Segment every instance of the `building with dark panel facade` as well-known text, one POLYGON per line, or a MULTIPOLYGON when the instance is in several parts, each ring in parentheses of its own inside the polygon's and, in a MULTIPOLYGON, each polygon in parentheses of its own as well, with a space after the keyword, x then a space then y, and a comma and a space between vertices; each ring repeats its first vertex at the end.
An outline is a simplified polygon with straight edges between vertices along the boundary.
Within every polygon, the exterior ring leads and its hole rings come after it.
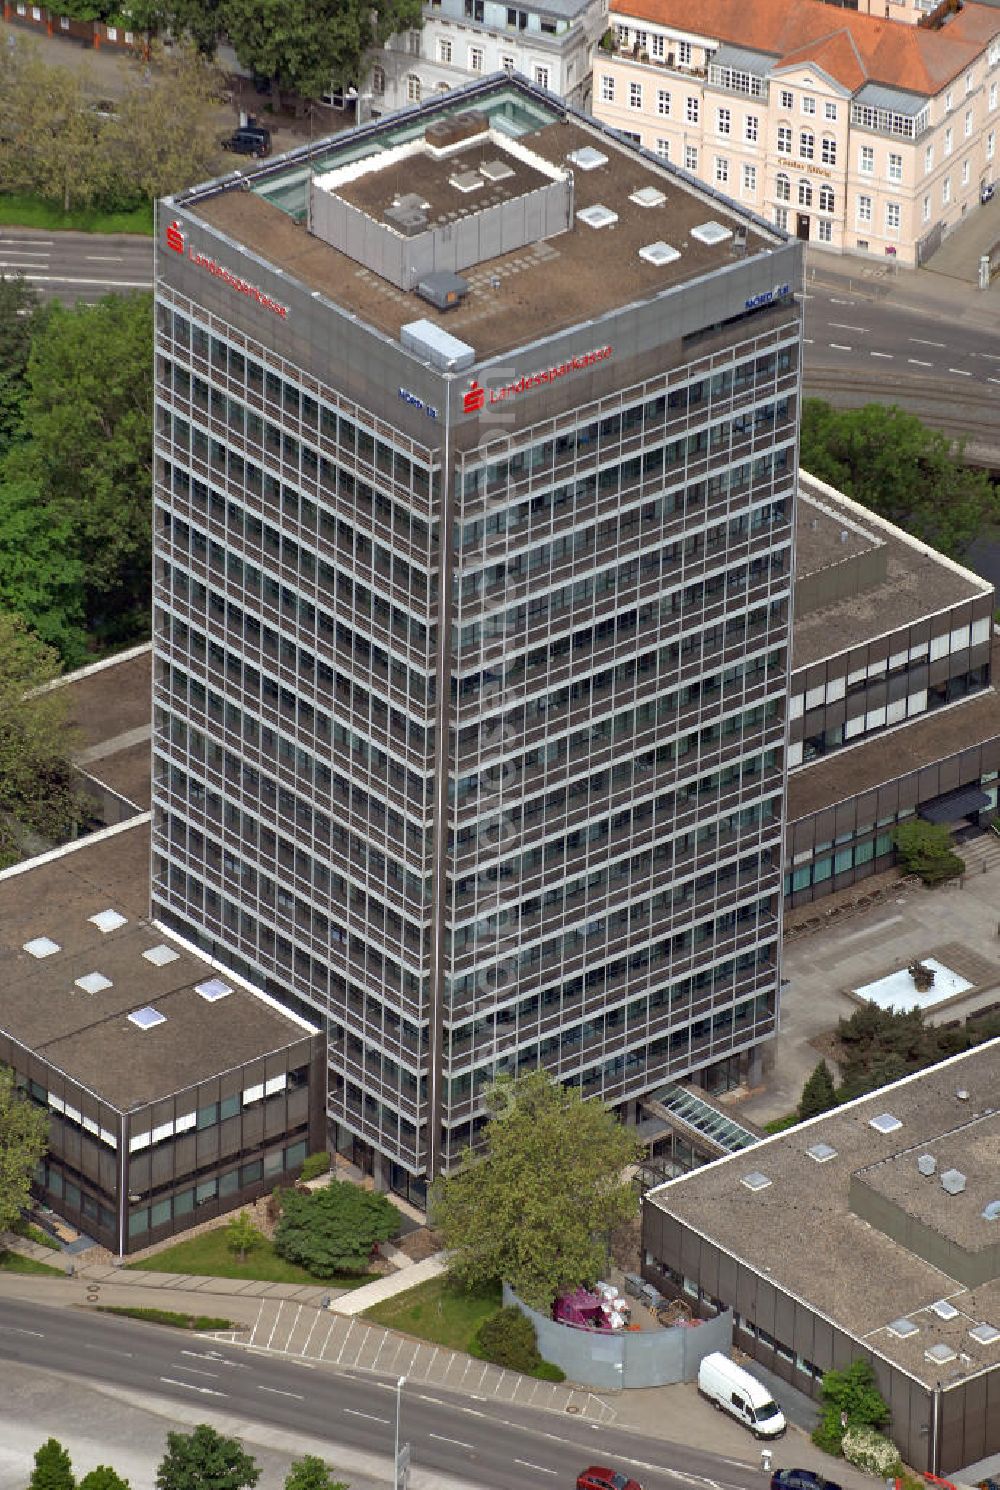
POLYGON ((870 1362, 891 1412, 890 1432, 906 1464, 944 1476, 1000 1452, 1000 1120, 1000 1041, 995 1040, 650 1191, 643 1199, 644 1276, 669 1294, 684 1297, 703 1318, 734 1310, 734 1342, 743 1352, 801 1390, 818 1397, 820 1375, 862 1357, 870 1362))
POLYGON ((785 715, 800 342, 800 248, 769 227, 515 78, 504 75, 162 203, 157 234, 153 865, 153 913, 326 1030, 334 1140, 387 1183, 420 1200, 426 1176, 452 1164, 482 1122, 482 1091, 497 1073, 538 1066, 625 1111, 668 1078, 723 1068, 744 1075, 775 1028, 779 979, 785 715))
POLYGON ((150 839, 147 816, 0 873, 0 1060, 12 1067, 19 1083, 50 1115, 48 1149, 33 1188, 36 1197, 117 1255, 128 1254, 243 1204, 296 1177, 305 1156, 325 1146, 325 1051, 318 1031, 147 919, 150 839))

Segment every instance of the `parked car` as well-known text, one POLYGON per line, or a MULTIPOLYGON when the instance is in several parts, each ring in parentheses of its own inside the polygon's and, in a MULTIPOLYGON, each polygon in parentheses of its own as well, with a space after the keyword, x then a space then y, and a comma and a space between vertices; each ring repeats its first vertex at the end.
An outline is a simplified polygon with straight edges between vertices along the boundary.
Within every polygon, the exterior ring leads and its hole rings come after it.
POLYGON ((636 1480, 622 1473, 607 1467, 591 1466, 577 1476, 577 1490, 643 1490, 636 1480))
POLYGON ((994 182, 989 182, 982 185, 980 194, 981 204, 985 204, 994 198, 996 188, 994 182))
POLYGON ((840 1486, 807 1469, 778 1469, 771 1477, 771 1490, 841 1490, 840 1486))
POLYGON ((247 125, 239 128, 221 142, 222 148, 238 154, 247 155, 257 158, 265 157, 271 153, 271 135, 269 129, 256 125, 247 125))
POLYGON ((726 1412, 748 1427, 757 1438, 776 1438, 785 1432, 787 1422, 764 1385, 721 1352, 711 1352, 701 1360, 698 1375, 698 1390, 719 1410, 726 1412))

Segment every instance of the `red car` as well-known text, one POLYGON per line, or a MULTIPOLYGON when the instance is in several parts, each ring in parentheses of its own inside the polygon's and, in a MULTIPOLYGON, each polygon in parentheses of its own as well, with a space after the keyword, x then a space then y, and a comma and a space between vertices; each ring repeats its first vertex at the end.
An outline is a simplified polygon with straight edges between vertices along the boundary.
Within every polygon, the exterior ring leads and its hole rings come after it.
POLYGON ((579 1474, 576 1481, 577 1490, 643 1490, 638 1481, 608 1467, 592 1466, 579 1474))

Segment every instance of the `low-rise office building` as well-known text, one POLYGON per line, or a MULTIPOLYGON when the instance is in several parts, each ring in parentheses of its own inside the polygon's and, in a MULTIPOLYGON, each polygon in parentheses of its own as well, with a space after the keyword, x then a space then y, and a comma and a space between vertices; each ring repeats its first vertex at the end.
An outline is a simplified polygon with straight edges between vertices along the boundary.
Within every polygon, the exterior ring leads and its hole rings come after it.
POLYGON ((818 1397, 821 1375, 861 1357, 871 1363, 891 1413, 890 1431, 907 1465, 945 1475, 1000 1451, 1000 1181, 997 1170, 1000 1121, 995 1105, 1000 1072, 1000 1041, 994 1041, 769 1139, 689 1173, 645 1195, 643 1205, 644 1275, 667 1293, 684 1298, 703 1319, 733 1309, 735 1342, 743 1352, 804 1392, 818 1397))
POLYGON ((33 1187, 38 1198, 118 1256, 132 1252, 255 1198, 297 1174, 307 1154, 324 1146, 325 1047, 317 1030, 147 919, 150 846, 148 815, 0 874, 0 1058, 50 1116, 48 1150, 33 1187))
POLYGON ((611 0, 614 36, 594 58, 594 113, 604 122, 800 238, 839 251, 886 257, 908 264, 923 262, 969 210, 978 210, 983 189, 994 178, 1000 99, 1000 9, 970 2, 945 15, 936 27, 912 25, 808 0, 790 7, 777 0, 750 0, 736 8, 722 0, 703 0, 695 20, 683 0, 611 0))

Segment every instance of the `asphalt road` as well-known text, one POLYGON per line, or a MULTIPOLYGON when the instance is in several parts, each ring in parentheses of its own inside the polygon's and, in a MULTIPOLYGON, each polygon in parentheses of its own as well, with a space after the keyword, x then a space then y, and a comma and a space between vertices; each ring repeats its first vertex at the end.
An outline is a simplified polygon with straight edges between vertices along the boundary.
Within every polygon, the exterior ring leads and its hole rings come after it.
POLYGON ((22 273, 44 299, 58 298, 64 301, 95 300, 111 292, 152 288, 152 239, 128 235, 108 235, 67 232, 44 232, 3 226, 0 230, 0 275, 22 273))
MULTIPOLYGON (((385 1459, 386 1475, 390 1475, 395 1421, 395 1383, 253 1353, 159 1327, 87 1313, 6 1300, 0 1301, 0 1357, 8 1361, 80 1376, 88 1381, 181 1402, 188 1406, 314 1437, 385 1459)), ((487 1490, 525 1490, 525 1486, 571 1487, 578 1472, 591 1463, 608 1463, 631 1472, 649 1490, 665 1490, 679 1482, 711 1490, 760 1490, 763 1481, 750 1447, 746 1463, 612 1428, 565 1420, 553 1414, 493 1405, 415 1386, 402 1389, 401 1441, 411 1443, 413 1469, 426 1484, 441 1476, 487 1490)))

